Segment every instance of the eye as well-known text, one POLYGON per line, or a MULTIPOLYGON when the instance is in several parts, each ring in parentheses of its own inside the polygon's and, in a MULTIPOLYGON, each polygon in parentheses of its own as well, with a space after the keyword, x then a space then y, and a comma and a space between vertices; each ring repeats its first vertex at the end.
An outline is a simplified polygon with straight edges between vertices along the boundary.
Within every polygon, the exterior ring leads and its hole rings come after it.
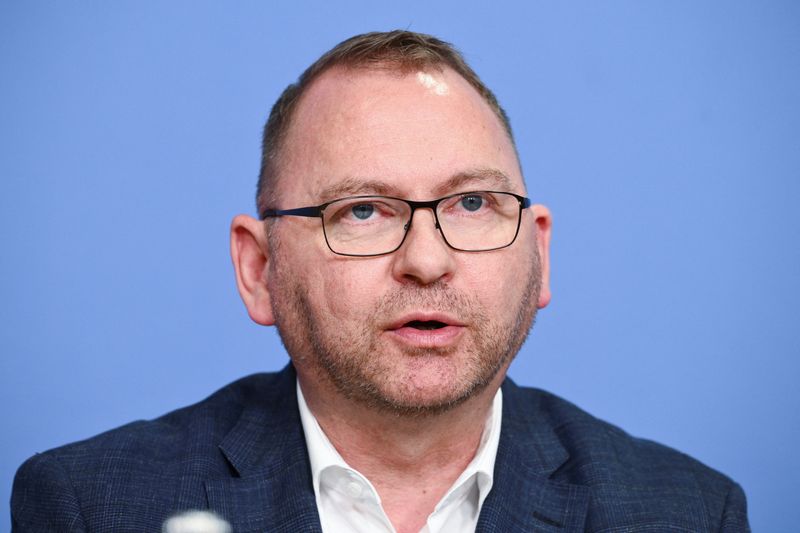
POLYGON ((365 220, 369 218, 374 212, 374 206, 370 204, 359 204, 351 207, 351 211, 354 217, 360 220, 365 220))
POLYGON ((482 206, 484 201, 482 197, 478 195, 464 195, 460 200, 461 206, 466 210, 472 212, 479 210, 482 206))
POLYGON ((334 201, 326 208, 325 215, 326 224, 341 224, 353 226, 371 226, 382 223, 387 223, 402 213, 405 204, 386 197, 360 197, 356 198, 346 198, 334 201))

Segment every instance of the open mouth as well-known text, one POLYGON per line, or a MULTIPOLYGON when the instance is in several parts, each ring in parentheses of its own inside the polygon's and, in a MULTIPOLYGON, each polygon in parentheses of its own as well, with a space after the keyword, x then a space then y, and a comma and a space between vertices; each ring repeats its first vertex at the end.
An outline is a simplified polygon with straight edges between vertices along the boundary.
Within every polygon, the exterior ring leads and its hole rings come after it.
POLYGON ((404 324, 403 327, 407 327, 419 330, 434 330, 443 328, 448 326, 446 324, 437 320, 425 321, 414 320, 404 324))
POLYGON ((415 312, 399 318, 396 322, 387 325, 387 331, 391 332, 397 341, 408 345, 426 348, 440 347, 444 348, 455 344, 468 327, 458 319, 444 313, 434 312, 415 312))

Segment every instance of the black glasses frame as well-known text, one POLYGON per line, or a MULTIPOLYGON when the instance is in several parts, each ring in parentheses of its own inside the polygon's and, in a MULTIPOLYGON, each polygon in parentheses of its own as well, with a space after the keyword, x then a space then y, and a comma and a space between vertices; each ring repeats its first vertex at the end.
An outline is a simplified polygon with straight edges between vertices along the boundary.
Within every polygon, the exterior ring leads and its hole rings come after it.
POLYGON ((513 244, 517 238, 521 222, 521 216, 522 210, 531 206, 532 204, 529 198, 506 191, 467 191, 446 196, 438 199, 427 201, 414 201, 396 197, 377 195, 361 195, 339 198, 319 205, 282 210, 272 209, 265 209, 260 214, 261 219, 285 216, 316 217, 320 218, 326 243, 331 252, 338 255, 353 257, 373 257, 391 254, 398 250, 403 244, 411 227, 414 214, 417 209, 431 209, 434 215, 436 229, 438 229, 445 243, 452 249, 465 252, 480 252, 491 251, 505 248, 513 244), (404 235, 397 247, 389 251, 375 254, 351 254, 339 252, 333 249, 328 239, 324 221, 324 211, 328 206, 342 200, 359 199, 362 198, 385 198, 405 202, 410 208, 409 220, 404 224, 404 235), (501 246, 487 249, 473 250, 458 248, 452 245, 448 240, 439 223, 437 209, 440 202, 456 197, 480 193, 504 194, 514 197, 519 203, 519 210, 517 224, 514 236, 508 244, 501 246))

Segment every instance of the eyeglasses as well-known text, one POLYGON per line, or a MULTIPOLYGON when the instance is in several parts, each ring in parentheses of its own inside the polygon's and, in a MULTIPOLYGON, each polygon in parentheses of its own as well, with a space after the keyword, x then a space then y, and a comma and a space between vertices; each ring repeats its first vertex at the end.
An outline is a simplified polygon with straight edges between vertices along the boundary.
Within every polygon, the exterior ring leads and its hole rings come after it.
POLYGON ((495 250, 510 246, 515 240, 519 230, 522 210, 531 206, 531 199, 508 192, 488 191, 471 191, 451 195, 431 201, 415 201, 383 196, 356 196, 338 199, 320 205, 284 210, 266 209, 261 214, 261 218, 285 216, 320 217, 327 245, 332 252, 339 255, 360 257, 384 255, 394 252, 401 247, 411 227, 414 211, 418 209, 429 209, 433 211, 437 228, 448 246, 458 251, 475 252, 495 250))

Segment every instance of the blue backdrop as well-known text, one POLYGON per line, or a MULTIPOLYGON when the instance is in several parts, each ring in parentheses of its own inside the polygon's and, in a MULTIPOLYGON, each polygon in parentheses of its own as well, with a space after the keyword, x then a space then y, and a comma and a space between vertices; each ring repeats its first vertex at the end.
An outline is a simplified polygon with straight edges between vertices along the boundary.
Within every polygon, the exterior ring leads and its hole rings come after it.
POLYGON ((402 28, 433 33, 457 44, 512 117, 531 196, 554 211, 553 304, 541 313, 535 331, 511 370, 516 381, 552 390, 634 434, 659 440, 689 453, 741 482, 749 498, 752 524, 757 531, 789 531, 800 522, 798 498, 800 423, 798 304, 800 297, 800 3, 791 1, 515 2, 236 2, 45 2, 8 0, 0 4, 0 281, 3 301, 0 311, 0 530, 8 528, 8 499, 14 470, 29 454, 196 401, 242 374, 281 368, 287 360, 274 330, 251 324, 238 298, 228 254, 228 224, 234 213, 252 212, 261 127, 277 94, 323 51, 356 32, 402 28))

